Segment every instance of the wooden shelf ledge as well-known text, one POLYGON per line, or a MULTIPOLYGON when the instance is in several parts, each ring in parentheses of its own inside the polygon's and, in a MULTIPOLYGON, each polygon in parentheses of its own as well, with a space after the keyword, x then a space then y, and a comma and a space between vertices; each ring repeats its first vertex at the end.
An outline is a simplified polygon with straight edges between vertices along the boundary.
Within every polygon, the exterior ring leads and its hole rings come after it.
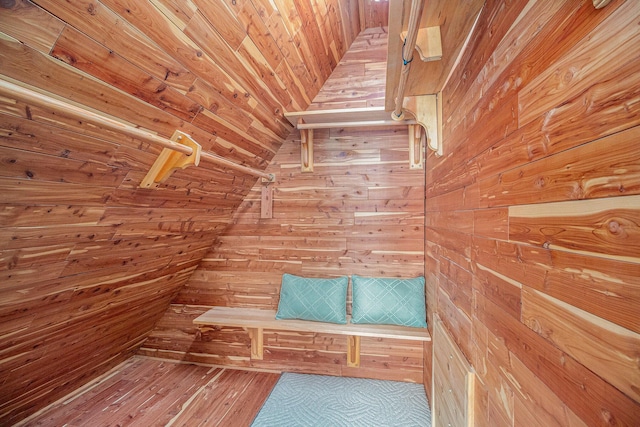
POLYGON ((297 112, 289 112, 284 114, 289 121, 300 130, 312 129, 354 127, 387 126, 397 126, 415 124, 415 120, 396 121, 392 119, 390 111, 385 111, 385 107, 363 107, 359 108, 320 110, 297 112), (299 122, 301 118, 303 122, 299 122))
MULTIPOLYGON (((322 129, 356 127, 401 126, 409 126, 417 124, 418 120, 410 119, 392 119, 392 112, 386 110, 382 105, 378 107, 366 107, 342 109, 318 110, 299 112, 288 112, 283 115, 300 131, 301 143, 301 172, 313 172, 313 149, 314 129, 322 129)), ((423 149, 419 139, 410 138, 410 151, 417 151, 423 149)), ((412 169, 423 167, 422 154, 419 162, 410 164, 412 169)))
POLYGON ((276 311, 244 308, 222 307, 214 307, 193 320, 194 324, 199 326, 201 330, 205 331, 216 325, 221 326, 241 327, 248 331, 251 342, 251 358, 259 360, 263 360, 263 330, 322 333, 348 336, 347 366, 356 367, 360 366, 360 337, 386 338, 419 341, 431 341, 431 337, 427 328, 419 328, 391 325, 352 324, 349 317, 348 323, 343 325, 339 324, 299 320, 275 320, 276 311))

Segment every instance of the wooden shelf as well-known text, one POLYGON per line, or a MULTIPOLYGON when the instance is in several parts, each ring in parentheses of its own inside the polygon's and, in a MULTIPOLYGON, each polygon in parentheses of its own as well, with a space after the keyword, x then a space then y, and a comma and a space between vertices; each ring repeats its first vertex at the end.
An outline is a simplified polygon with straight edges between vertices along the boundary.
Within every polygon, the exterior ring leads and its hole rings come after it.
POLYGON ((312 129, 331 128, 350 127, 383 126, 404 126, 417 123, 412 120, 397 121, 392 119, 390 111, 386 111, 384 107, 364 107, 360 108, 338 109, 284 113, 285 117, 295 126, 299 129, 312 129))
POLYGON ((419 341, 431 341, 431 337, 427 328, 420 328, 392 325, 351 324, 349 317, 347 325, 300 320, 279 320, 275 318, 276 311, 244 308, 222 307, 214 307, 193 320, 194 324, 199 325, 201 330, 206 330, 213 325, 237 327, 241 327, 248 331, 251 342, 251 357, 260 361, 263 357, 263 329, 272 330, 348 335, 347 360, 349 366, 357 367, 360 363, 360 337, 386 338, 419 341))

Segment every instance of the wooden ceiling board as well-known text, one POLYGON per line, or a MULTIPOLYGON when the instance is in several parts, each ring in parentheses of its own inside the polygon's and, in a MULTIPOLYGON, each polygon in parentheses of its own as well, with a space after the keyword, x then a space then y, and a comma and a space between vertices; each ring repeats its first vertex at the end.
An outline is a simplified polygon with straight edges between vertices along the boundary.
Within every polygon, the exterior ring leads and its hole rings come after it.
MULTIPOLYGON (((135 353, 220 233, 229 225, 233 214, 257 180, 208 163, 178 171, 155 190, 137 188, 160 151, 158 147, 43 108, 0 96, 0 278, 3 284, 0 296, 0 424, 12 424, 58 399, 135 353)), ((283 113, 306 109, 360 31, 357 0, 237 0, 233 1, 203 0, 18 0, 0 3, 0 78, 168 139, 178 129, 192 136, 205 150, 242 164, 264 170, 292 129, 283 113)))

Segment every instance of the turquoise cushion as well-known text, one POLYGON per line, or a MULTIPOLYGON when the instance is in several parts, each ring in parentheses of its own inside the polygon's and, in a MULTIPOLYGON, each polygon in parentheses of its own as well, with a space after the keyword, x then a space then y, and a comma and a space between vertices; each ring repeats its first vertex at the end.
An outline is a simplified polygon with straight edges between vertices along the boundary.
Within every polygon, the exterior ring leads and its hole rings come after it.
POLYGON ((346 313, 346 300, 348 284, 348 277, 344 276, 331 279, 301 277, 284 273, 282 279, 280 297, 276 319, 298 319, 343 324, 347 324, 346 313))
POLYGON ((426 327, 425 286, 424 276, 410 279, 386 278, 368 278, 352 275, 353 294, 352 313, 351 323, 386 324, 420 327, 426 327))

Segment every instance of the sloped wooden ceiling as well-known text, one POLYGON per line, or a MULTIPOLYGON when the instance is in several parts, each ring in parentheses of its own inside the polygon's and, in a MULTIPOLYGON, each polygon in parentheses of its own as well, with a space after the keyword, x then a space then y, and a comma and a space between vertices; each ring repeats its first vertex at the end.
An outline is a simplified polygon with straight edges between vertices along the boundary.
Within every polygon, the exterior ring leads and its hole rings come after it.
MULTIPOLYGON (((161 149, 0 95, 0 385, 0 424, 9 424, 52 402, 135 353, 216 238, 257 179, 205 164, 178 172, 156 190, 138 189, 139 184, 161 149)), ((205 150, 263 170, 292 129, 283 115, 284 111, 305 110, 361 29, 360 16, 387 16, 370 9, 388 5, 352 0, 93 0, 0 1, 0 78, 47 94, 167 138, 177 129, 192 135, 205 150)))

